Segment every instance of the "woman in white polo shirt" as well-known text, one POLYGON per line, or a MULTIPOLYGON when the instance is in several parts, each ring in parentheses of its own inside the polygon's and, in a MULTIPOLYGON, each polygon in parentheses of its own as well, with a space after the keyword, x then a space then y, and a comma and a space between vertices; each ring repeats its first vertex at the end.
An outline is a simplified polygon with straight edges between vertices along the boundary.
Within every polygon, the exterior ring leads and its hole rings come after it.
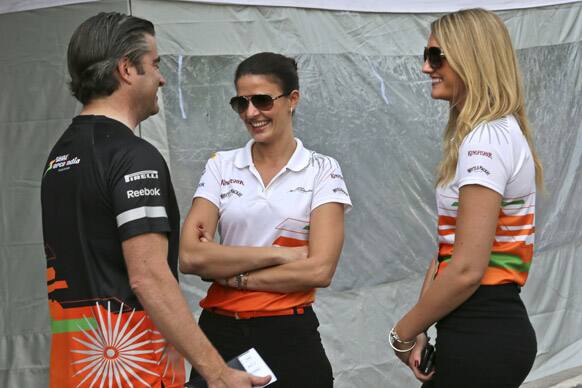
POLYGON ((302 387, 324 388, 333 386, 332 371, 317 330, 318 321, 311 307, 315 294, 315 288, 328 286, 334 274, 343 244, 344 214, 352 205, 338 162, 332 158, 306 149, 298 138, 294 137, 292 116, 300 98, 297 65, 293 59, 275 53, 258 53, 239 63, 235 75, 236 96, 229 102, 245 125, 251 138, 244 148, 216 153, 207 163, 183 228, 180 250, 180 271, 215 280, 200 304, 204 310, 200 318, 200 326, 224 358, 230 359, 254 346, 279 379, 272 387, 302 387), (220 243, 211 240, 218 227, 220 243))

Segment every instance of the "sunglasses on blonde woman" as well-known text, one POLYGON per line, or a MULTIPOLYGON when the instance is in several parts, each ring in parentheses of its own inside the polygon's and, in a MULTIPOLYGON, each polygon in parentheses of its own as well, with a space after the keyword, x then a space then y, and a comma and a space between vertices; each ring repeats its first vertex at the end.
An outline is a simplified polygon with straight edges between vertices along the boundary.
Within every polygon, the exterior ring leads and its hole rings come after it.
POLYGON ((248 109, 249 101, 253 104, 253 106, 259 110, 263 111, 267 111, 272 109, 275 100, 288 95, 289 94, 282 94, 276 97, 271 96, 266 94, 259 94, 247 96, 236 96, 230 99, 230 105, 234 111, 239 114, 244 112, 248 109))
POLYGON ((423 60, 425 63, 428 59, 429 66, 434 70, 439 69, 443 64, 443 60, 447 58, 440 47, 424 47, 423 60))

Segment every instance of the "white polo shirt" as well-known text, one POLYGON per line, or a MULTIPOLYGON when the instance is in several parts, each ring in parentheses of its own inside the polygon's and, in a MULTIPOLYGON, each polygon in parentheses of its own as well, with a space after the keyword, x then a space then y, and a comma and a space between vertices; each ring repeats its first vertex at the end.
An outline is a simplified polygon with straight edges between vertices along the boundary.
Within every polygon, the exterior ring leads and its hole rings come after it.
POLYGON ((533 255, 535 228, 535 207, 536 193, 534 160, 526 139, 515 117, 509 115, 496 120, 480 124, 467 135, 460 146, 456 174, 452 182, 445 187, 437 188, 439 248, 439 273, 447 266, 452 256, 456 233, 456 222, 459 203, 459 191, 462 186, 475 184, 486 187, 499 193, 502 197, 501 207, 488 267, 480 284, 492 285, 513 282, 523 286, 527 278, 533 255))
MULTIPOLYGON (((251 149, 254 142, 251 138, 245 147, 229 151, 217 152, 207 163, 194 196, 207 199, 219 208, 219 221, 218 228, 221 244, 233 246, 292 246, 307 245, 309 238, 310 214, 315 208, 326 203, 335 202, 343 204, 347 213, 352 205, 339 164, 335 159, 306 149, 300 140, 296 138, 297 146, 286 166, 265 187, 252 161, 251 149)), ((247 295, 254 301, 249 305, 241 300, 241 291, 226 288, 214 283, 209 292, 208 297, 201 302, 202 307, 218 307, 234 311, 267 310, 290 307, 280 297, 292 294, 264 293, 259 294, 271 294, 278 298, 255 298, 260 295, 247 295), (225 300, 235 298, 237 303, 232 304, 225 300)), ((256 293, 251 291, 244 291, 245 295, 256 293)))

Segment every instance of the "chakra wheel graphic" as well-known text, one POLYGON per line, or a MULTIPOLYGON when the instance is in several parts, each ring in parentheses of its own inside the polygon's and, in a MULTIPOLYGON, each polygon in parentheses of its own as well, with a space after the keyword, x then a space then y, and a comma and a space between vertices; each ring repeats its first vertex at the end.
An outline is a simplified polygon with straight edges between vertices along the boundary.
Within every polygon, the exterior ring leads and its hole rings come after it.
POLYGON ((155 372, 164 358, 166 363, 164 370, 164 375, 172 362, 166 353, 166 342, 157 331, 153 331, 149 328, 140 327, 146 319, 145 312, 139 319, 134 319, 135 309, 130 312, 123 313, 123 302, 118 314, 112 314, 109 301, 106 310, 97 303, 93 310, 93 320, 83 317, 89 329, 78 327, 83 337, 72 337, 82 348, 70 350, 78 356, 72 364, 80 368, 73 376, 81 379, 77 387, 93 386, 104 387, 118 387, 151 386, 144 378, 144 375, 160 376, 155 372), (152 333, 157 338, 152 340, 152 333), (158 353, 162 353, 161 359, 158 353))
POLYGON ((153 353, 161 353, 161 356, 158 362, 158 364, 163 366, 162 376, 165 377, 171 372, 171 382, 173 385, 176 381, 176 374, 174 368, 179 366, 182 361, 180 357, 173 347, 168 344, 162 336, 160 332, 156 330, 152 333, 160 337, 151 341, 154 343, 159 343, 163 345, 163 347, 156 349, 153 353))

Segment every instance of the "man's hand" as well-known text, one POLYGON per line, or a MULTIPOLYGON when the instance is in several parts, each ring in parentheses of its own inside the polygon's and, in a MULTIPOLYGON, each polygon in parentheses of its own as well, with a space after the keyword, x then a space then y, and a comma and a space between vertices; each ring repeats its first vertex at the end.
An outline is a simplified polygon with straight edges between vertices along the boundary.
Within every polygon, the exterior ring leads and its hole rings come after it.
POLYGON ((259 377, 237 370, 230 368, 226 368, 216 379, 208 382, 208 388, 248 388, 258 386, 262 386, 268 383, 272 377, 269 376, 259 377))

